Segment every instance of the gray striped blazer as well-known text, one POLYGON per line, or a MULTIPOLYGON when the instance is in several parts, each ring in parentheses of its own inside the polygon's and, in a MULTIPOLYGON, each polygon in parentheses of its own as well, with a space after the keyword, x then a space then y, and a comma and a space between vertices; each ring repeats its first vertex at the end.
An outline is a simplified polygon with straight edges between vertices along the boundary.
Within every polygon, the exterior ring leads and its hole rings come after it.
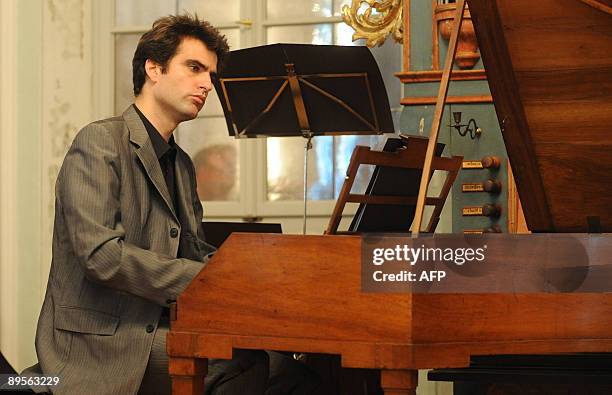
POLYGON ((60 376, 60 385, 52 391, 58 394, 133 394, 137 392, 146 367, 156 327, 163 307, 175 300, 204 265, 211 250, 198 234, 203 210, 196 193, 194 167, 188 155, 179 148, 176 158, 177 212, 185 218, 177 218, 157 157, 145 128, 132 105, 121 116, 92 123, 83 128, 75 138, 65 158, 57 179, 52 263, 44 301, 37 326, 36 349, 43 375, 60 376), (186 244, 189 258, 176 258, 180 240, 186 244))

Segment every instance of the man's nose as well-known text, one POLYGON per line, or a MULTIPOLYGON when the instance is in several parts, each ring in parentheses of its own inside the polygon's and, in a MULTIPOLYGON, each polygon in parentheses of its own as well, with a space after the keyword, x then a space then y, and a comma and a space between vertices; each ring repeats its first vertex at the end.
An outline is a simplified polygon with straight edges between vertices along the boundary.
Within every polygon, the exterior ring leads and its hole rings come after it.
POLYGON ((204 72, 200 83, 200 88, 204 90, 204 92, 208 93, 209 92, 213 89, 213 85, 212 80, 210 73, 206 72, 205 74, 204 72))

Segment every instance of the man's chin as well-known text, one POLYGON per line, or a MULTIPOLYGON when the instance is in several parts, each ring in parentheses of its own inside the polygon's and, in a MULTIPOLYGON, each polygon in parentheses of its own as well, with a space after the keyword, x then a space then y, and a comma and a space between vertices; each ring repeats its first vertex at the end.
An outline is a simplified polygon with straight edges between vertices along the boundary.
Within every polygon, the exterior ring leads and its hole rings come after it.
POLYGON ((200 111, 201 110, 196 108, 192 108, 188 111, 186 111, 182 113, 183 117, 183 121, 186 121, 194 119, 197 117, 200 111))

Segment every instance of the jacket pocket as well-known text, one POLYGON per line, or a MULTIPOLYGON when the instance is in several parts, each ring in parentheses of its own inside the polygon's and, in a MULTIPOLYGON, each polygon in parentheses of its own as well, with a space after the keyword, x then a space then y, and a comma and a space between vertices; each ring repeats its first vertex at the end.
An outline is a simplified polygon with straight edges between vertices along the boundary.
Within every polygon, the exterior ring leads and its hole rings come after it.
POLYGON ((93 310, 83 309, 78 307, 68 306, 58 306, 55 312, 54 325, 56 329, 85 334, 105 335, 107 336, 114 335, 119 324, 119 317, 93 310))

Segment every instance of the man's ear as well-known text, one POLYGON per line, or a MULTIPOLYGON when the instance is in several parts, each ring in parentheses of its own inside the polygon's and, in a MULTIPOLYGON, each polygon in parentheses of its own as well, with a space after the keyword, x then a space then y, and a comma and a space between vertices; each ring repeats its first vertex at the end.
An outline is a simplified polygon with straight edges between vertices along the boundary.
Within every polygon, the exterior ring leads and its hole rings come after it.
POLYGON ((145 63, 145 71, 147 76, 151 81, 156 82, 158 81, 159 77, 162 73, 162 69, 161 65, 150 59, 147 59, 145 63))

